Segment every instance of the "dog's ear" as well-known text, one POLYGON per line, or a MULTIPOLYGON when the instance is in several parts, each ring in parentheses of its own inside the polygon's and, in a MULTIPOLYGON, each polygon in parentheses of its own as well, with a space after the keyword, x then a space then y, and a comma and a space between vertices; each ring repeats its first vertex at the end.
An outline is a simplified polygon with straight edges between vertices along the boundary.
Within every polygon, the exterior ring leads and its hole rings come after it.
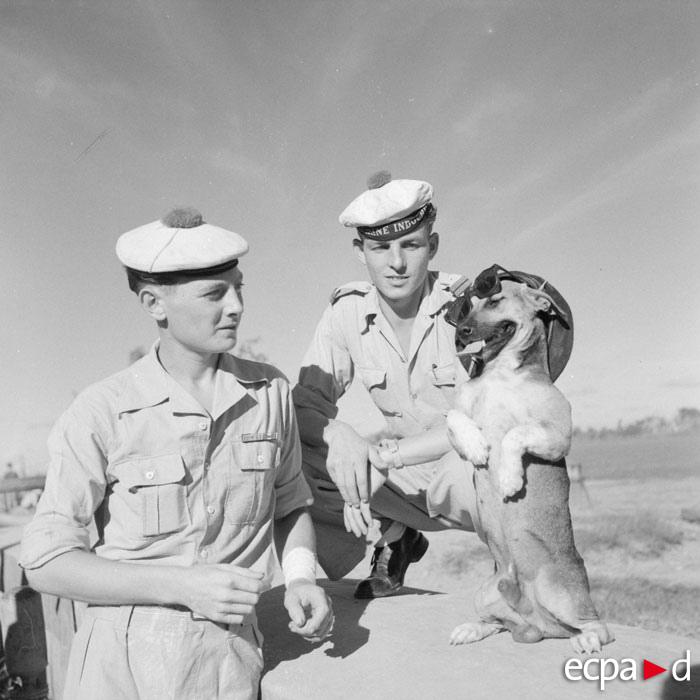
POLYGON ((528 289, 537 309, 545 313, 549 313, 556 316, 565 321, 567 319, 567 315, 564 311, 554 300, 548 293, 541 289, 528 289))

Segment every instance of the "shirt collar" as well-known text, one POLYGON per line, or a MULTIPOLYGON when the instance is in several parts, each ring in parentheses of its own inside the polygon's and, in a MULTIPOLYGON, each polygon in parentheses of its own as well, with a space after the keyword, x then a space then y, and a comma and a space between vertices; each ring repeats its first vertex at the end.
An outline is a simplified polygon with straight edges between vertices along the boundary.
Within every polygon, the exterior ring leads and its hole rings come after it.
POLYGON ((260 364, 243 360, 227 353, 221 353, 217 372, 212 417, 216 419, 243 398, 248 395, 255 399, 254 386, 262 383, 268 384, 269 380, 260 364))
POLYGON ((127 381, 119 397, 118 406, 119 413, 135 410, 157 405, 167 400, 170 394, 167 380, 168 376, 158 361, 157 354, 157 341, 151 348, 149 352, 129 367, 127 371, 129 381, 127 381))
MULTIPOLYGON (((118 405, 119 413, 137 410, 157 405, 166 401, 173 402, 173 412, 189 412, 197 403, 165 370, 160 363, 157 354, 159 344, 157 340, 147 354, 132 365, 128 370, 130 380, 126 384, 119 398, 118 405)), ((221 353, 217 369, 214 414, 215 418, 248 394, 248 388, 260 383, 270 383, 261 365, 236 358, 228 353, 221 353)))
POLYGON ((429 271, 429 277, 432 281, 432 288, 430 293, 424 301, 426 313, 432 317, 442 311, 447 304, 453 301, 454 297, 450 290, 450 280, 436 271, 429 271))
MULTIPOLYGON (((453 298, 449 290, 449 284, 447 281, 440 279, 440 273, 436 271, 429 271, 425 283, 427 292, 424 296, 420 304, 417 315, 423 315, 431 317, 439 313, 453 298)), ((367 326, 371 325, 374 317, 381 312, 379 304, 377 288, 373 285, 365 298, 366 300, 365 317, 367 322, 367 326)))

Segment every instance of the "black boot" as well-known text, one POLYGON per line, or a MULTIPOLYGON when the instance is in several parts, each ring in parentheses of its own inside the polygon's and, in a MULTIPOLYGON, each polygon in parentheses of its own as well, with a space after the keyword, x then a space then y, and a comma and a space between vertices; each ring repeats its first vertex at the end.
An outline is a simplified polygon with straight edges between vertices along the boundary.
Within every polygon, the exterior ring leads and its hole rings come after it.
POLYGON ((383 547, 375 547, 372 559, 372 569, 369 577, 359 583, 353 597, 360 599, 368 599, 388 596, 398 593, 402 586, 407 568, 410 563, 419 561, 425 553, 429 544, 428 540, 419 532, 411 528, 406 528, 402 538, 383 547))

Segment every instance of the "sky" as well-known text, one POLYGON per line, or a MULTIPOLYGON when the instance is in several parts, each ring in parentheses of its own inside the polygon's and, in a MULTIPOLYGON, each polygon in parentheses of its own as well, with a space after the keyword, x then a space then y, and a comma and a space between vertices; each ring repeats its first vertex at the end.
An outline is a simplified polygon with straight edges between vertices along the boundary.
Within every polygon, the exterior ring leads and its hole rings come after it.
POLYGON ((557 384, 571 402, 578 427, 610 426, 654 414, 669 417, 680 407, 700 407, 700 235, 700 3, 689 0, 415 1, 218 1, 0 0, 0 330, 0 458, 20 455, 29 471, 42 459, 48 429, 80 389, 127 366, 132 349, 150 347, 156 332, 129 289, 113 248, 120 233, 156 219, 176 205, 195 205, 209 222, 235 230, 250 240, 250 252, 242 261, 246 309, 240 333, 294 380, 315 326, 335 286, 367 275, 351 250, 352 231, 338 224, 338 216, 375 170, 389 169, 396 178, 427 179, 434 187, 441 241, 434 268, 473 276, 493 263, 545 276, 566 298, 575 313, 575 346, 570 362, 557 384))

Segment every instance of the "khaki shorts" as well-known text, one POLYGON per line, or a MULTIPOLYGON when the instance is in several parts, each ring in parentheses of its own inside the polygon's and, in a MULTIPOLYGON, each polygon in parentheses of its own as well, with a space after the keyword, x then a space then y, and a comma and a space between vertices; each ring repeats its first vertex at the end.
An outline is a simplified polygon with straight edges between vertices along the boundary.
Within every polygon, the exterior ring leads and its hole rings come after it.
POLYGON ((206 620, 194 619, 190 611, 155 606, 91 606, 72 643, 63 700, 199 700, 228 699, 255 700, 258 696, 259 683, 263 665, 261 636, 256 624, 225 626, 206 620))

